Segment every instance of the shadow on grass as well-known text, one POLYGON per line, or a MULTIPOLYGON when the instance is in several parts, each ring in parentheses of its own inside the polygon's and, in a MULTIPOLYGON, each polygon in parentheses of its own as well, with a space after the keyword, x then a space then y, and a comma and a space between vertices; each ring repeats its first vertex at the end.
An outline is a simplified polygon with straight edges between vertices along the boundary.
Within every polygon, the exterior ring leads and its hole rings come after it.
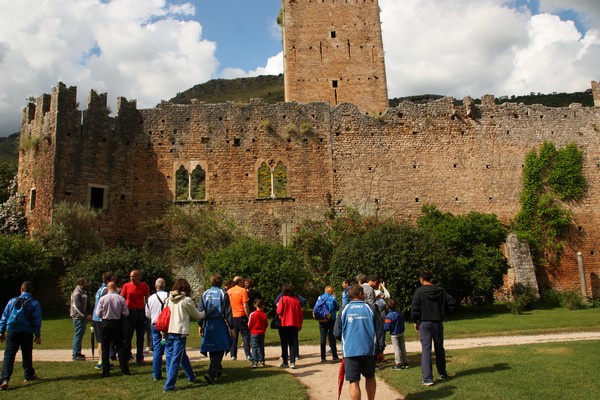
POLYGON ((423 387, 423 391, 416 393, 410 393, 405 396, 405 400, 426 400, 446 398, 451 398, 454 396, 457 385, 453 385, 454 381, 458 380, 462 377, 473 375, 480 375, 494 373, 501 371, 512 369, 508 363, 498 363, 487 367, 476 368, 460 371, 453 375, 449 381, 437 381, 433 387, 423 387))

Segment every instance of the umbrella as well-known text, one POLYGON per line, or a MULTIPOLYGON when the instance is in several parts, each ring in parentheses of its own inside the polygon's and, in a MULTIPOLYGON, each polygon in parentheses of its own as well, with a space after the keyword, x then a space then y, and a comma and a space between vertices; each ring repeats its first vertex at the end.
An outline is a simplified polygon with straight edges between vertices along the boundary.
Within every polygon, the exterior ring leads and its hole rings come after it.
POLYGON ((91 346, 92 360, 94 360, 95 341, 94 331, 94 327, 92 326, 90 326, 91 338, 91 346))
POLYGON ((345 371, 345 360, 343 357, 340 366, 338 377, 338 400, 340 400, 343 385, 344 381, 345 371))

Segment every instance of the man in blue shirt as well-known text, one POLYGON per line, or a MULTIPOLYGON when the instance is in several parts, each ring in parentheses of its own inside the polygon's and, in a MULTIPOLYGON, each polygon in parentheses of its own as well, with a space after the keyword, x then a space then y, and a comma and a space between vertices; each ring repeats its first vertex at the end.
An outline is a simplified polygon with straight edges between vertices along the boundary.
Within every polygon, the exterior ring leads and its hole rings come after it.
POLYGON ((341 309, 334 294, 334 290, 332 286, 328 285, 325 289, 324 293, 318 298, 316 304, 324 301, 329 312, 330 317, 324 320, 319 320, 320 342, 321 362, 326 363, 326 343, 328 339, 332 355, 332 360, 335 362, 339 361, 335 339, 333 334, 333 330, 336 318, 336 313, 341 309))
POLYGON ((351 301, 338 315, 335 323, 334 332, 335 337, 342 342, 342 350, 345 361, 345 372, 346 380, 350 382, 350 395, 352 400, 361 400, 361 392, 359 384, 361 374, 366 378, 365 386, 369 400, 374 400, 376 391, 375 368, 377 360, 382 360, 385 347, 385 333, 380 316, 374 312, 372 308, 365 303, 363 286, 353 285, 348 293, 351 301))
POLYGON ((6 306, 0 320, 0 342, 6 341, 1 377, 2 382, 0 388, 3 391, 8 389, 8 384, 13 371, 15 358, 17 352, 20 346, 22 355, 22 361, 24 372, 24 380, 28 381, 37 379, 32 361, 32 355, 33 343, 41 344, 41 330, 42 320, 41 307, 38 301, 34 299, 31 293, 33 290, 33 284, 29 281, 25 281, 21 286, 21 295, 10 300, 6 306), (22 313, 12 313, 13 309, 17 310, 22 308, 22 313))

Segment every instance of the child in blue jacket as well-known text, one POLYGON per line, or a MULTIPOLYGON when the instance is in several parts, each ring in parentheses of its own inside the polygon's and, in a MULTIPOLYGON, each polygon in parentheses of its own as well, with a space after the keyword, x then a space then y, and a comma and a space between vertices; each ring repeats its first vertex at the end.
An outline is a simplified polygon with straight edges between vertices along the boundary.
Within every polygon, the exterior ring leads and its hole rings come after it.
POLYGON ((388 312, 385 317, 384 329, 386 332, 390 332, 392 344, 394 349, 395 365, 391 368, 395 370, 405 369, 409 367, 409 360, 407 356, 404 336, 405 326, 405 322, 402 313, 397 310, 397 305, 395 299, 390 299, 387 303, 388 312))

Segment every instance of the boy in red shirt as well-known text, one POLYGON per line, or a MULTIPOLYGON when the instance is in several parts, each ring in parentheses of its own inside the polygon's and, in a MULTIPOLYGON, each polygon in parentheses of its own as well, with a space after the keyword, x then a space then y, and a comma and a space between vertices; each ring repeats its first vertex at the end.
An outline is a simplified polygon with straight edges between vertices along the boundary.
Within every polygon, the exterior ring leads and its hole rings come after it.
POLYGON ((264 345, 265 333, 268 326, 268 318, 264 311, 264 305, 263 300, 257 298, 254 302, 255 311, 251 313, 248 322, 248 327, 251 334, 252 364, 251 368, 258 368, 258 362, 262 363, 261 366, 265 366, 265 356, 264 345))

